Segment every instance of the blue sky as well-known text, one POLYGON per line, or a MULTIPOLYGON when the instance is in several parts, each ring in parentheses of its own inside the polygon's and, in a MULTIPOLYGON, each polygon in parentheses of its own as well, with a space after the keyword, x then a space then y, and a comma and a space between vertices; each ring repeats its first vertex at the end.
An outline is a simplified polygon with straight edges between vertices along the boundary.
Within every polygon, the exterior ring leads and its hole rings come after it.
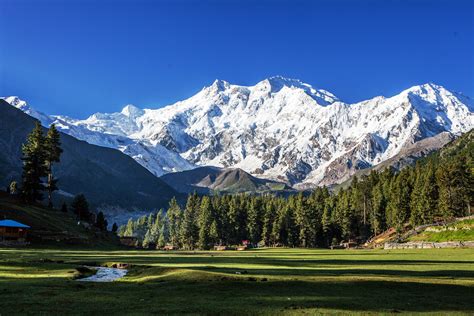
POLYGON ((159 107, 189 97, 217 78, 243 85, 252 85, 268 76, 279 75, 295 78, 330 91, 347 102, 354 102, 380 95, 390 96, 416 84, 433 82, 474 97, 474 1, 399 0, 269 1, 145 1, 84 1, 0 0, 0 95, 18 95, 36 108, 50 114, 64 114, 81 118, 95 112, 117 111, 130 102, 141 107, 159 107))

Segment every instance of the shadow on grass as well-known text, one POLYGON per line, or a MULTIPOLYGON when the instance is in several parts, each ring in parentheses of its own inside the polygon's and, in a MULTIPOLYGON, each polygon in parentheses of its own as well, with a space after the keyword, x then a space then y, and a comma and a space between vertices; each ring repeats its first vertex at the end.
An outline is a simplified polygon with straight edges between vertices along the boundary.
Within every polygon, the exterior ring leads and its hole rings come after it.
MULTIPOLYGON (((467 265, 474 265, 474 261, 464 260, 436 260, 414 259, 402 259, 396 258, 387 260, 383 259, 325 259, 316 259, 313 257, 310 259, 300 259, 263 256, 223 256, 210 254, 204 254, 182 253, 178 255, 174 253, 167 254, 141 251, 136 253, 130 253, 125 255, 109 253, 105 254, 89 253, 69 253, 62 255, 61 253, 55 254, 48 253, 44 258, 53 259, 64 259, 70 262, 92 261, 103 262, 108 262, 112 261, 133 263, 138 264, 167 264, 172 263, 178 265, 200 264, 207 265, 226 264, 224 265, 232 264, 245 265, 254 264, 296 267, 341 266, 374 266, 397 265, 404 266, 417 265, 442 265, 446 264, 467 265)), ((37 260, 39 255, 36 253, 30 257, 37 260)), ((23 261, 29 257, 23 253, 21 261, 23 261)))
POLYGON ((399 277, 403 278, 407 277, 438 278, 470 278, 474 279, 474 270, 439 270, 419 271, 405 270, 383 269, 283 269, 251 268, 223 268, 212 266, 208 266, 206 267, 185 267, 187 269, 216 272, 235 275, 236 273, 241 274, 244 270, 247 274, 254 275, 279 276, 305 276, 318 277, 357 276, 380 276, 399 277))
POLYGON ((102 313, 134 314, 147 313, 212 313, 239 314, 263 312, 276 313, 287 310, 311 309, 311 311, 323 310, 367 312, 389 312, 394 311, 417 312, 448 312, 457 311, 470 313, 474 311, 474 287, 458 285, 434 284, 422 284, 414 282, 380 281, 272 281, 266 282, 216 278, 201 280, 174 278, 170 276, 165 281, 136 283, 124 282, 97 284, 82 284, 78 282, 44 278, 38 279, 11 279, 7 282, 0 282, 0 310, 7 315, 11 313, 60 313, 64 314, 77 313, 97 314, 102 313))

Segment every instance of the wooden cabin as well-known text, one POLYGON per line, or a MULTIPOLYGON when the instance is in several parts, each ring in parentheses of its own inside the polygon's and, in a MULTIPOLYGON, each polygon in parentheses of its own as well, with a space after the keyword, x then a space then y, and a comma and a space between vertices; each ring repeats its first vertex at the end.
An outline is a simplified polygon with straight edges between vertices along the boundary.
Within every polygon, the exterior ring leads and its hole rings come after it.
POLYGON ((30 226, 23 224, 13 220, 5 219, 7 220, 0 220, 0 242, 25 242, 27 237, 27 233, 30 228, 30 226))

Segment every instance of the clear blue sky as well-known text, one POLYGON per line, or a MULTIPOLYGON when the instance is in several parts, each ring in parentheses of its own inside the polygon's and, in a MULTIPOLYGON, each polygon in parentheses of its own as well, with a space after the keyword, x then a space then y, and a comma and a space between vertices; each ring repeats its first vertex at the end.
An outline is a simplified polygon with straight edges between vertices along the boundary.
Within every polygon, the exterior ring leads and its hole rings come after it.
POLYGON ((399 0, 289 1, 98 1, 84 1, 0 0, 0 95, 18 95, 39 110, 52 114, 65 114, 82 118, 94 112, 116 111, 129 102, 141 107, 159 107, 189 97, 217 78, 244 85, 251 85, 269 76, 278 75, 295 78, 332 92, 345 101, 353 102, 379 95, 389 96, 416 84, 433 82, 474 97, 474 1, 399 0))

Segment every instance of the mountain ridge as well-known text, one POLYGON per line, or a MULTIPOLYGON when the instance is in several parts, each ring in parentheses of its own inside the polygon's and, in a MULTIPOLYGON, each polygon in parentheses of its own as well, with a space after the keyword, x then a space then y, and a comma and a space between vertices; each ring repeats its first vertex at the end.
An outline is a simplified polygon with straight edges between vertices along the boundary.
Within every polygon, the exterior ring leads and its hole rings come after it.
MULTIPOLYGON (((76 137, 97 145, 116 148, 129 155, 157 176, 172 172, 188 170, 200 166, 215 166, 223 168, 240 168, 254 176, 286 182, 291 185, 307 187, 327 182, 327 168, 350 165, 349 173, 376 165, 396 155, 404 148, 423 139, 444 132, 449 132, 455 135, 468 131, 474 127, 474 102, 468 97, 448 90, 441 86, 431 83, 411 87, 392 97, 378 97, 351 104, 345 103, 329 92, 315 88, 298 80, 275 76, 261 81, 253 86, 234 85, 222 80, 217 80, 188 99, 157 109, 141 109, 129 106, 116 113, 96 113, 84 120, 76 120, 60 116, 51 117, 60 129, 76 137)), ((337 183, 345 179, 334 177, 330 182, 337 183)))
POLYGON ((184 193, 212 194, 219 193, 282 193, 292 191, 288 186, 283 183, 266 179, 257 178, 238 168, 232 168, 224 169, 216 167, 196 167, 198 168, 179 172, 165 174, 159 178, 179 192, 184 193))

